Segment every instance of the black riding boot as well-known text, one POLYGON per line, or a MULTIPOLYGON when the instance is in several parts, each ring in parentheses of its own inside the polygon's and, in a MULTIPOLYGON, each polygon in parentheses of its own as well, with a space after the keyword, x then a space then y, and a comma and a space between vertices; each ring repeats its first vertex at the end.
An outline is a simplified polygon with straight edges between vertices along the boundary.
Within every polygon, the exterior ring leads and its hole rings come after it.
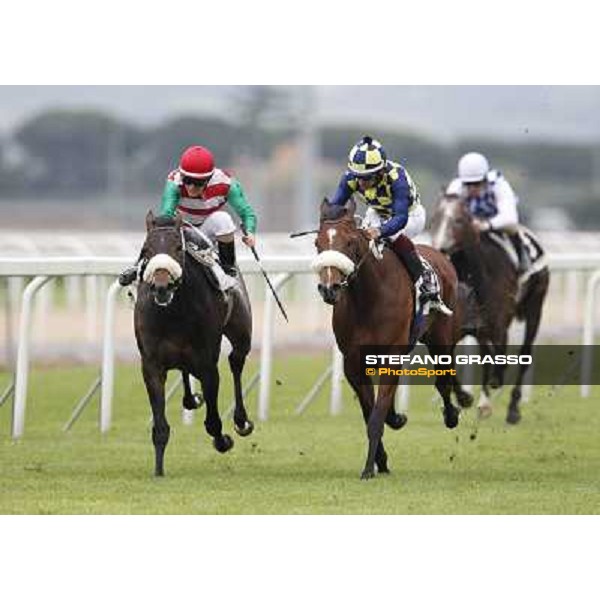
POLYGON ((134 265, 128 267, 123 271, 122 271, 118 277, 118 282, 122 287, 126 287, 134 283, 139 276, 141 280, 141 278, 145 264, 142 255, 142 251, 141 250, 138 258, 134 265))
POLYGON ((222 267, 225 272, 232 277, 236 277, 237 275, 235 252, 235 242, 224 242, 218 241, 218 246, 219 260, 222 267))
POLYGON ((403 235, 401 235, 395 240, 391 242, 391 246, 395 253, 405 265, 414 285, 423 276, 424 268, 413 243, 410 239, 403 235))
POLYGON ((413 283, 417 289, 421 306, 425 306, 429 302, 431 308, 448 315, 453 313, 445 304, 441 298, 434 280, 433 274, 429 272, 425 273, 425 268, 420 258, 412 241, 404 235, 401 235, 391 243, 392 249, 406 267, 413 283))
POLYGON ((518 270, 519 274, 523 274, 528 271, 531 265, 530 259, 528 254, 526 250, 523 245, 523 242, 519 233, 518 232, 513 234, 509 235, 511 241, 517 253, 519 263, 518 266, 518 270))
POLYGON ((138 265, 128 266, 124 271, 122 271, 118 277, 118 281, 121 286, 124 287, 131 285, 136 280, 138 273, 138 265))

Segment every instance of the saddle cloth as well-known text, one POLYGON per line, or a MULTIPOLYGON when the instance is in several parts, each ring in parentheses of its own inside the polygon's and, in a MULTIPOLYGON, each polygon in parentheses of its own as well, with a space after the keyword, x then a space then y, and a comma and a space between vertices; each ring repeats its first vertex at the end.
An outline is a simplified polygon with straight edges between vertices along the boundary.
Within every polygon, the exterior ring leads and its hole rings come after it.
MULTIPOLYGON (((414 307, 409 336, 408 352, 412 351, 421 335, 425 332, 426 318, 430 311, 430 307, 427 303, 424 307, 420 301, 420 290, 415 286, 413 289, 414 307)), ((427 281, 432 289, 433 289, 439 294, 441 290, 439 279, 436 272, 425 258, 419 254, 419 257, 424 267, 423 279, 427 281)))
MULTIPOLYGON (((518 232, 525 250, 529 255, 531 267, 520 276, 519 283, 523 284, 534 274, 547 267, 547 261, 545 253, 539 241, 529 229, 523 226, 519 226, 518 232)), ((508 236, 500 232, 489 232, 488 235, 491 240, 505 252, 516 271, 519 264, 518 256, 514 247, 508 236)))
POLYGON ((224 293, 238 285, 237 279, 225 273, 218 260, 216 253, 211 247, 205 248, 201 248, 196 244, 188 240, 186 243, 186 252, 193 260, 206 267, 209 274, 209 280, 214 287, 224 293))
MULTIPOLYGON (((428 261, 424 257, 419 254, 419 257, 424 267, 423 278, 424 282, 429 283, 428 288, 439 294, 441 293, 441 287, 438 276, 436 272, 428 261)), ((415 314, 420 315, 422 311, 424 316, 428 315, 430 308, 428 304, 422 308, 419 298, 420 294, 418 288, 415 291, 415 314)))

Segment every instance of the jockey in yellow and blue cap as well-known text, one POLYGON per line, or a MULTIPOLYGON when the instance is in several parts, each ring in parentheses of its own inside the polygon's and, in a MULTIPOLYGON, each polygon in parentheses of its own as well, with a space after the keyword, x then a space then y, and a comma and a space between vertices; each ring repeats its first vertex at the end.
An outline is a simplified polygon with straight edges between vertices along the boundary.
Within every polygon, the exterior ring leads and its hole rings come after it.
POLYGON ((343 206, 355 192, 367 206, 363 226, 371 239, 387 239, 392 249, 404 264, 419 293, 419 299, 422 306, 429 302, 431 308, 447 314, 452 313, 439 297, 439 292, 431 272, 426 272, 426 268, 421 260, 411 239, 423 231, 426 219, 425 209, 421 203, 417 188, 407 170, 401 165, 388 159, 385 149, 379 141, 369 136, 364 136, 349 152, 347 168, 330 203, 343 206))

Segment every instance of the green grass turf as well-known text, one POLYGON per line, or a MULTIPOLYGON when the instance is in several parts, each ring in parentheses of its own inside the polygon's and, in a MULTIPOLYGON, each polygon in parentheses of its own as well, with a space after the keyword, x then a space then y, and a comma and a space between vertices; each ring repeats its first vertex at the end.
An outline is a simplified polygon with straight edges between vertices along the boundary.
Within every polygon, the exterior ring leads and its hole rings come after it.
MULTIPOLYGON (((95 368, 39 369, 32 371, 24 437, 17 444, 10 439, 10 402, 0 407, 0 514, 137 514, 174 513, 193 514, 385 513, 406 514, 559 514, 599 513, 600 463, 598 387, 590 399, 580 399, 576 387, 565 387, 553 392, 542 385, 535 388, 531 401, 523 407, 523 422, 514 428, 504 424, 507 392, 495 401, 495 415, 479 425, 475 440, 469 439, 477 426, 473 409, 462 413, 460 426, 451 432, 444 428, 439 404, 432 402, 433 388, 415 387, 411 393, 408 425, 401 431, 385 430, 385 441, 392 473, 365 482, 359 480, 366 452, 365 428, 357 405, 348 388, 344 388, 344 411, 337 417, 328 416, 328 389, 299 418, 292 413, 327 361, 328 355, 279 357, 275 365, 271 418, 258 424, 253 435, 243 439, 233 435, 236 447, 227 455, 218 455, 203 428, 203 408, 191 427, 181 424, 179 395, 167 407, 172 430, 165 461, 166 477, 153 478, 153 453, 148 422, 149 407, 137 365, 118 368, 113 427, 105 437, 97 430, 97 398, 68 434, 60 431, 76 402, 96 375, 95 368)), ((221 406, 229 406, 232 385, 224 367, 221 406)), ((255 394, 247 402, 252 415, 256 412, 255 394)), ((0 391, 8 383, 8 373, 0 374, 0 391)), ((232 433, 232 422, 226 421, 225 430, 232 433)), ((246 372, 247 378, 256 367, 254 362, 246 372)))

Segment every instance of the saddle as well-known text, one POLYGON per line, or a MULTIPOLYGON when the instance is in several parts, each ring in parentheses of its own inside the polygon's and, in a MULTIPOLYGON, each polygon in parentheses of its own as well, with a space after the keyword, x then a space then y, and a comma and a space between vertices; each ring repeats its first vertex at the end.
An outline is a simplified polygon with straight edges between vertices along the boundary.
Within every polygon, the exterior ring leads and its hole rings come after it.
POLYGON ((211 241, 202 232, 195 228, 187 227, 184 231, 186 254, 193 260, 204 267, 209 283, 216 289, 224 293, 238 285, 237 279, 226 274, 219 262, 217 253, 211 241))
MULTIPOLYGON (((421 303, 419 289, 414 285, 412 290, 414 311, 409 338, 409 348, 412 350, 421 336, 424 332, 426 323, 426 318, 430 312, 430 307, 427 303, 424 307, 421 303)), ((427 281, 432 291, 441 294, 441 287, 438 276, 435 270, 431 265, 417 250, 418 255, 424 268, 423 275, 423 279, 427 281)))
MULTIPOLYGON (((519 225, 518 232, 523 248, 528 255, 530 260, 530 268, 520 276, 519 283, 521 285, 528 281, 531 276, 547 266, 547 262, 545 253, 539 241, 533 233, 527 228, 519 225)), ((504 251, 513 267, 518 271, 519 259, 513 244, 510 239, 505 233, 497 231, 491 231, 486 234, 492 242, 504 251)))
POLYGON ((217 255, 212 247, 200 248, 192 241, 186 240, 186 255, 204 267, 206 272, 208 281, 215 289, 225 293, 238 285, 237 279, 226 274, 219 262, 217 255))

